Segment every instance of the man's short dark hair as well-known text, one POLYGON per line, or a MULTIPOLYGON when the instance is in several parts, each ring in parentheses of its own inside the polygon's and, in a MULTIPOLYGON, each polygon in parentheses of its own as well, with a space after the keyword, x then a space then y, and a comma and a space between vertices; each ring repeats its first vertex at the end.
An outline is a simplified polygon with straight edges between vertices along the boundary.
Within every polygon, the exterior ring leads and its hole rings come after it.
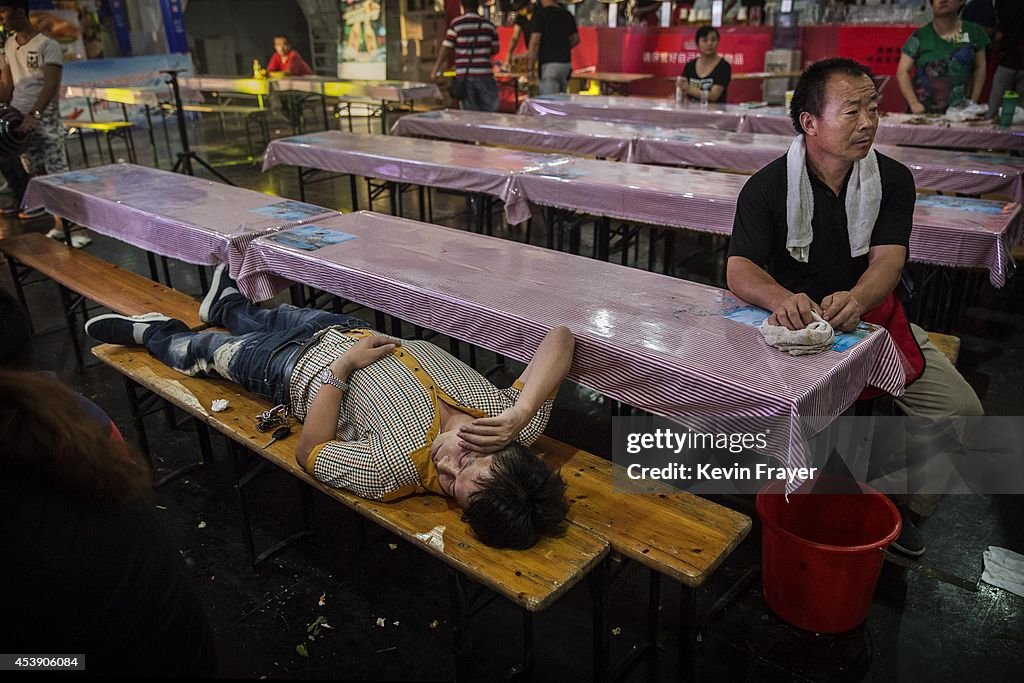
POLYGON ((290 39, 287 34, 280 33, 279 34, 275 34, 274 39, 282 39, 289 43, 290 45, 290 39))
POLYGON ((714 27, 710 25, 702 25, 697 31, 695 40, 698 42, 704 39, 709 35, 713 33, 717 36, 720 36, 719 31, 714 27))
POLYGON ((460 3, 463 9, 467 11, 479 12, 480 8, 480 0, 460 0, 460 3))
POLYGON ((27 370, 31 369, 33 357, 31 327, 28 315, 18 300, 3 290, 0 290, 0 370, 27 370))
POLYGON ((493 456, 490 476, 476 493, 472 495, 463 517, 479 540, 489 546, 500 548, 526 549, 533 546, 541 537, 555 535, 563 530, 569 502, 565 498, 566 484, 557 471, 552 471, 543 461, 520 444, 515 442, 493 456))
POLYGON ((835 57, 817 61, 807 68, 800 77, 795 88, 790 108, 790 113, 795 130, 799 135, 804 133, 800 118, 801 113, 806 112, 816 116, 821 116, 826 104, 827 83, 832 75, 836 73, 853 76, 866 76, 873 79, 874 75, 870 69, 851 59, 835 57))

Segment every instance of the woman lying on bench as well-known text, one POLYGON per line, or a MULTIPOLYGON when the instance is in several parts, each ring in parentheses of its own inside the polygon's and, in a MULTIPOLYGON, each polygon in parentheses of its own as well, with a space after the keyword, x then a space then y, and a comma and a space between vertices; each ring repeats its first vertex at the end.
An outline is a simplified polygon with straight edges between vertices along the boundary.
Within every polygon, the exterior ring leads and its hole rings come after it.
POLYGON ((276 405, 283 404, 304 426, 296 448, 298 462, 319 481, 369 499, 386 501, 425 491, 452 497, 464 511, 464 518, 480 541, 495 547, 529 548, 542 536, 560 532, 567 509, 564 480, 526 449, 545 430, 555 394, 571 365, 574 341, 569 329, 559 326, 548 333, 520 378, 508 389, 498 389, 466 364, 427 341, 403 341, 379 334, 358 318, 286 305, 268 310, 257 307, 242 296, 221 265, 200 308, 200 319, 230 331, 193 333, 183 322, 155 313, 130 317, 110 313, 89 319, 84 329, 92 337, 105 343, 143 345, 165 364, 189 376, 217 376, 229 379, 276 405))

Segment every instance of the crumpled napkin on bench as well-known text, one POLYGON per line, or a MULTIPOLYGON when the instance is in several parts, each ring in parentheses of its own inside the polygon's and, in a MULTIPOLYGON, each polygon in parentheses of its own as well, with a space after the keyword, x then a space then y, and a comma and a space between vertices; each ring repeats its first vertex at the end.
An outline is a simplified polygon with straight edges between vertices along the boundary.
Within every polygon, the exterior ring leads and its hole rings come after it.
POLYGON ((815 354, 832 349, 835 333, 831 325, 817 314, 812 312, 813 320, 804 330, 790 330, 784 326, 770 325, 766 320, 760 325, 759 329, 766 342, 771 346, 795 356, 815 354))

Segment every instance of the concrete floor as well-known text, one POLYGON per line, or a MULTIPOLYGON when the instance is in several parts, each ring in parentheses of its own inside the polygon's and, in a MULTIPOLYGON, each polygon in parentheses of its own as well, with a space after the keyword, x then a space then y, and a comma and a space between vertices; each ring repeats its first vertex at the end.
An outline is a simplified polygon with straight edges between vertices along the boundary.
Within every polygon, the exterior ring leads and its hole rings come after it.
MULTIPOLYGON (((288 548, 254 572, 247 564, 229 459, 220 440, 214 439, 216 463, 155 491, 156 510, 185 556, 216 633, 221 674, 226 677, 379 680, 440 680, 454 677, 445 576, 442 564, 398 539, 370 530, 364 543, 355 516, 324 496, 315 496, 316 535, 288 548), (306 628, 322 615, 331 626, 311 640, 306 628), (296 653, 304 644, 308 657, 296 653)), ((929 576, 885 564, 870 615, 862 627, 836 637, 804 632, 781 621, 765 606, 758 579, 751 582, 702 630, 697 665, 701 679, 739 681, 906 681, 1017 680, 1024 661, 1024 599, 980 583, 977 593, 929 576)), ((985 285, 970 305, 957 332, 964 344, 958 365, 978 392, 988 414, 1021 415, 1020 385, 1024 384, 1024 311, 1019 302, 1024 289, 1018 276, 999 292, 985 285)), ((983 551, 991 544, 1024 552, 1023 496, 949 496, 923 528, 929 547, 923 562, 974 583, 981 576, 983 551)), ((586 680, 590 675, 590 602, 583 583, 535 619, 536 680, 586 680)), ((135 436, 120 377, 100 366, 77 371, 66 331, 38 335, 37 365, 54 371, 109 412, 129 440, 135 436)), ((471 624, 478 679, 496 680, 520 660, 520 614, 500 599, 481 612, 471 624)), ((607 403, 587 390, 569 386, 560 395, 550 434, 608 457, 611 425, 607 403)), ((245 158, 244 139, 230 126, 226 143, 215 125, 207 125, 204 152, 225 174, 242 186, 296 198, 295 172, 282 168, 266 175, 245 158)), ((275 472, 259 480, 253 493, 257 541, 265 547, 300 525, 298 488, 287 475, 275 472)), ((648 576, 637 570, 612 597, 609 609, 614 655, 623 656, 644 636, 648 576)), ((656 667, 640 663, 626 680, 677 680, 675 628, 677 621, 678 587, 662 586, 662 640, 656 667)), ((199 457, 191 425, 172 430, 156 415, 148 421, 159 474, 199 457)), ((700 609, 708 609, 745 571, 760 564, 760 526, 756 520, 753 532, 698 594, 700 609)), ((685 263, 690 278, 715 282, 721 261, 703 240, 681 234, 676 253, 697 255, 685 263)), ((61 324, 56 288, 45 283, 30 289, 30 304, 38 329, 61 324)), ((137 249, 96 235, 88 251, 145 274, 145 256, 137 249)), ((346 181, 315 186, 306 200, 340 210, 350 206, 346 181)), ((459 196, 437 195, 434 220, 453 227, 465 226, 465 201, 459 196)), ((194 267, 174 263, 174 285, 197 295, 199 287, 194 267)), ((52 223, 48 219, 0 224, 0 234, 47 230, 52 223)), ((518 229, 501 227, 498 234, 522 240, 518 229)), ((0 286, 12 288, 6 267, 0 270, 0 286)), ((543 245, 543 228, 536 227, 531 241, 543 245)), ((77 167, 77 145, 71 145, 73 167, 77 167)), ((489 366, 489 355, 481 352, 479 365, 489 366)), ((276 134, 290 134, 282 124, 276 134)))

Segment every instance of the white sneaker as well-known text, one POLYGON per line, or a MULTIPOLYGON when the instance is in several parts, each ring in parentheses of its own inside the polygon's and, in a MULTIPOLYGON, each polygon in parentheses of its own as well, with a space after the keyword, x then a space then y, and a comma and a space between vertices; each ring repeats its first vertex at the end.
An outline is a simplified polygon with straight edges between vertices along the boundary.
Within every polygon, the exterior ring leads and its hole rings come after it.
POLYGON ((92 238, 85 234, 81 233, 73 233, 71 237, 71 245, 75 248, 82 248, 88 245, 93 241, 92 238))
POLYGON ((59 241, 64 241, 65 235, 63 229, 58 227, 53 227, 46 233, 46 237, 59 241))

